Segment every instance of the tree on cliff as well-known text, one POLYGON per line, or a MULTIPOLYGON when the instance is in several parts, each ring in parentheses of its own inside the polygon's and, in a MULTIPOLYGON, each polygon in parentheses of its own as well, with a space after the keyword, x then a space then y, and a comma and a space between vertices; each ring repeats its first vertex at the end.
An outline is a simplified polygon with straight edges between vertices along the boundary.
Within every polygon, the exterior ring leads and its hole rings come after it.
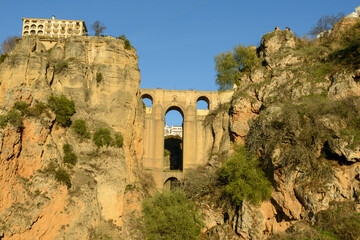
POLYGON ((12 50, 15 45, 17 36, 10 36, 6 38, 1 45, 1 49, 0 54, 6 54, 11 50, 12 50))
POLYGON ((103 33, 106 28, 106 26, 99 21, 98 20, 96 21, 91 25, 91 29, 95 31, 95 36, 99 36, 100 33, 103 33))
POLYGON ((217 72, 216 84, 218 85, 220 90, 224 90, 232 88, 234 84, 238 84, 240 78, 242 74, 251 72, 253 67, 260 64, 260 60, 257 55, 256 51, 256 47, 250 47, 252 46, 247 47, 243 45, 239 44, 240 45, 234 47, 233 51, 228 51, 225 53, 221 53, 215 57, 215 69, 217 72))
POLYGON ((316 35, 321 33, 322 32, 327 31, 333 28, 335 23, 339 22, 344 16, 344 13, 341 12, 336 15, 327 15, 320 18, 315 26, 312 27, 309 33, 312 36, 316 36, 316 35))

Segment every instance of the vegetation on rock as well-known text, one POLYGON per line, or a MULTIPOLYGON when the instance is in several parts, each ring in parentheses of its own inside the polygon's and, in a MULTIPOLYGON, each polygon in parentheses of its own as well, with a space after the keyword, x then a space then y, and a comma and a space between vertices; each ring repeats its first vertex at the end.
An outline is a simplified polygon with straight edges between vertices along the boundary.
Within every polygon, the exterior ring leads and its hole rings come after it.
POLYGON ((220 169, 219 175, 220 179, 224 186, 224 191, 231 199, 234 205, 240 206, 244 200, 256 205, 259 205, 262 201, 270 199, 272 189, 270 181, 266 178, 265 174, 262 170, 257 156, 249 153, 243 146, 235 146, 235 152, 230 158, 226 160, 220 169))
POLYGON ((240 44, 234 47, 233 51, 228 51, 225 53, 221 53, 215 57, 215 69, 217 72, 216 84, 218 85, 220 90, 231 89, 234 84, 238 84, 239 79, 242 74, 251 72, 254 67, 261 65, 261 62, 258 57, 256 51, 256 47, 247 47, 240 44))
POLYGON ((111 145, 112 139, 110 131, 108 128, 100 128, 94 132, 93 139, 94 144, 98 147, 107 146, 107 147, 111 145))
POLYGON ((73 122, 72 127, 73 130, 77 135, 80 139, 89 139, 90 137, 90 133, 87 129, 86 121, 82 119, 78 119, 73 122))
POLYGON ((62 183, 68 187, 69 189, 71 186, 71 181, 70 174, 65 170, 67 169, 62 168, 58 168, 60 169, 56 170, 55 174, 55 178, 58 182, 62 183))
POLYGON ((56 121, 60 124, 65 127, 69 127, 71 125, 71 121, 70 119, 72 115, 76 112, 75 109, 75 105, 73 100, 70 100, 63 95, 59 96, 55 96, 53 95, 48 98, 48 105, 51 110, 56 114, 56 121))
POLYGON ((64 153, 63 162, 67 164, 74 165, 77 163, 77 157, 75 153, 74 154, 73 149, 70 144, 67 143, 63 145, 63 151, 64 153))
POLYGON ((153 240, 163 239, 164 240, 171 240, 175 239, 184 240, 198 239, 203 223, 201 216, 193 202, 188 199, 182 191, 177 190, 175 191, 166 191, 162 193, 158 193, 152 198, 144 200, 142 207, 142 211, 144 227, 144 234, 146 239, 153 240))

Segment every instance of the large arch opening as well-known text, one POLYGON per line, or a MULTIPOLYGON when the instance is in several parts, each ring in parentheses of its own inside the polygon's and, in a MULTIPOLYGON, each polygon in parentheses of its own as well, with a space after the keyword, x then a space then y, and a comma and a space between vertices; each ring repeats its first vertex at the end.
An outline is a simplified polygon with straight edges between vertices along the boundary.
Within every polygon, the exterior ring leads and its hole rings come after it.
POLYGON ((180 182, 177 178, 173 177, 171 177, 167 179, 164 184, 163 190, 167 190, 168 191, 173 190, 179 187, 180 186, 180 182))
POLYGON ((197 101, 197 109, 208 110, 209 110, 210 106, 210 102, 208 98, 204 96, 202 96, 198 98, 197 101))
POLYGON ((183 171, 183 129, 184 115, 182 109, 176 106, 171 106, 166 112, 165 116, 164 137, 164 163, 163 165, 165 170, 176 170, 183 171))
POLYGON ((153 99, 151 95, 147 94, 143 94, 142 97, 143 102, 145 106, 146 107, 151 108, 153 103, 153 99))

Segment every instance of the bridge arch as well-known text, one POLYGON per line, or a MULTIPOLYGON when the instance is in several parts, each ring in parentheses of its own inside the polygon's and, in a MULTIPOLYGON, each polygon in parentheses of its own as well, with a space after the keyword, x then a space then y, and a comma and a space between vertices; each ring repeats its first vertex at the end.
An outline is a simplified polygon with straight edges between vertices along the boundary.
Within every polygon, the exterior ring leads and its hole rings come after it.
POLYGON ((173 190, 179 187, 181 183, 179 179, 175 177, 169 177, 164 183, 163 189, 168 191, 173 190))
POLYGON ((204 96, 199 96, 201 97, 198 97, 196 101, 197 105, 197 109, 204 109, 206 108, 199 108, 199 102, 205 102, 207 104, 207 108, 206 109, 209 110, 210 108, 210 101, 208 97, 204 96))
POLYGON ((153 102, 153 97, 149 94, 145 93, 144 95, 143 93, 141 97, 143 101, 147 108, 148 107, 152 107, 154 100, 153 102))

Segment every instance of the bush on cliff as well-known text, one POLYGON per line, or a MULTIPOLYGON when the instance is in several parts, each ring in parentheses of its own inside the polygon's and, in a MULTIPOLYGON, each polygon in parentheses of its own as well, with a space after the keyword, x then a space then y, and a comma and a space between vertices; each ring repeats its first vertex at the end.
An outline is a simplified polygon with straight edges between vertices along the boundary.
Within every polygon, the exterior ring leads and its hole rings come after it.
POLYGON ((55 96, 53 95, 48 98, 48 103, 49 107, 56 115, 56 122, 57 122, 62 125, 62 126, 67 127, 71 125, 71 121, 70 119, 72 115, 76 112, 75 110, 75 106, 74 101, 68 99, 63 95, 59 96, 55 96))
POLYGON ((81 119, 78 119, 73 122, 72 127, 73 131, 76 133, 79 138, 84 139, 89 139, 90 137, 90 133, 87 129, 87 128, 85 120, 81 119))
POLYGON ((266 200, 270 199, 272 190, 270 181, 266 177, 260 166, 260 163, 256 155, 249 153, 244 146, 235 146, 235 153, 228 159, 224 163, 219 172, 220 180, 223 184, 224 191, 231 199, 234 205, 240 206, 244 200, 246 200, 253 204, 257 205, 266 200))
POLYGON ((55 173, 55 179, 59 182, 64 184, 69 188, 71 187, 71 183, 70 174, 66 171, 67 170, 63 168, 59 168, 55 173))
POLYGON ((152 198, 144 200, 142 207, 142 211, 144 227, 144 234, 146 239, 153 240, 163 239, 164 240, 171 240, 175 239, 182 240, 195 240, 199 237, 203 223, 201 216, 193 202, 188 199, 182 191, 177 190, 175 191, 166 191, 162 193, 158 193, 152 198))
POLYGON ((113 140, 111 136, 110 130, 107 128, 101 128, 97 130, 96 130, 93 136, 93 140, 94 144, 98 147, 106 146, 109 147, 113 140))
POLYGON ((72 148, 70 144, 64 144, 63 146, 64 156, 63 158, 63 162, 68 164, 75 165, 77 162, 77 157, 75 153, 74 153, 72 148))

